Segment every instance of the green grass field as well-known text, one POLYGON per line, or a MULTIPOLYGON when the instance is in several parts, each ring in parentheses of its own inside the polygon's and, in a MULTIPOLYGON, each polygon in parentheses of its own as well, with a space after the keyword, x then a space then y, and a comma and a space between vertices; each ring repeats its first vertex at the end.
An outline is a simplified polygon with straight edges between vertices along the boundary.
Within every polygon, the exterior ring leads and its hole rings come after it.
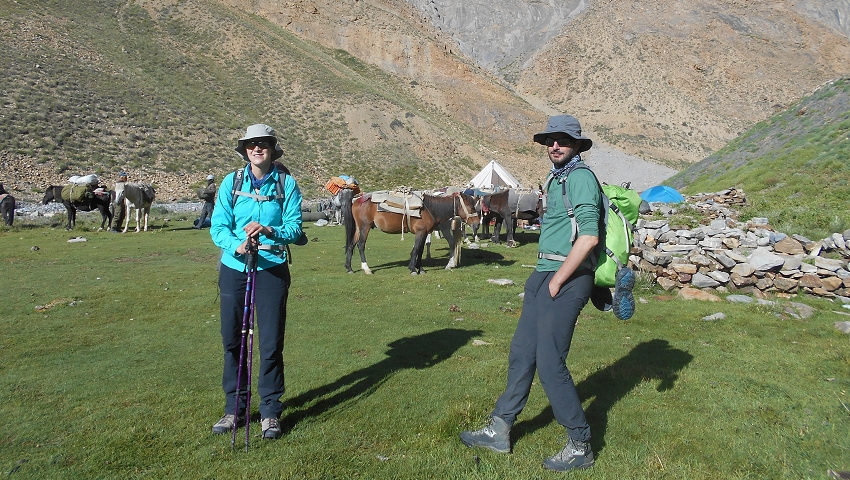
MULTIPOLYGON (((191 222, 152 220, 153 231, 125 235, 27 226, 21 218, 16 228, 0 230, 0 255, 4 292, 0 301, 0 473, 10 478, 76 479, 81 478, 378 478, 563 478, 540 467, 542 459, 558 451, 564 439, 538 383, 533 386, 529 403, 513 430, 513 454, 504 455, 464 448, 457 436, 460 431, 480 425, 504 387, 510 339, 522 306, 519 294, 536 256, 536 233, 519 233, 520 248, 491 247, 464 251, 462 268, 445 271, 446 242, 437 241, 424 276, 409 276, 406 266, 413 238, 373 232, 366 248, 373 276, 344 272, 343 228, 306 226, 311 243, 295 249, 285 351, 287 390, 283 417, 284 437, 276 442, 253 437, 246 454, 243 429, 232 452, 229 435, 213 436, 209 427, 222 415, 221 358, 216 277, 217 252, 206 231, 190 230, 191 222), (514 286, 493 285, 487 279, 513 279, 514 286), (67 243, 79 235, 87 242, 67 243)), ((831 312, 845 310, 821 298, 797 298, 819 310, 808 320, 780 319, 782 308, 655 298, 659 293, 641 284, 636 294, 647 300, 626 323, 588 307, 582 314, 568 361, 592 426, 596 467, 570 476, 591 479, 734 479, 825 478, 827 469, 850 470, 850 338, 831 326, 848 317, 831 312), (726 320, 702 321, 702 316, 724 311, 726 320)))

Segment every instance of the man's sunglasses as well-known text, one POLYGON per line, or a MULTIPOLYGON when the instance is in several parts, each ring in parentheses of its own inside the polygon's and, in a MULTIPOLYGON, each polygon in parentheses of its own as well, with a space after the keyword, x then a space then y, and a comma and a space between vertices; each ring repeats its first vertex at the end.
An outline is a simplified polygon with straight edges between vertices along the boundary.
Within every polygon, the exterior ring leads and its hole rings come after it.
POLYGON ((244 145, 247 150, 253 150, 256 146, 263 150, 271 148, 271 142, 265 140, 261 141, 257 141, 249 140, 250 141, 245 141, 244 145))
POLYGON ((560 146, 569 147, 574 146, 577 142, 577 140, 571 137, 567 136, 561 137, 547 137, 545 140, 545 145, 548 147, 553 147, 556 141, 560 146))

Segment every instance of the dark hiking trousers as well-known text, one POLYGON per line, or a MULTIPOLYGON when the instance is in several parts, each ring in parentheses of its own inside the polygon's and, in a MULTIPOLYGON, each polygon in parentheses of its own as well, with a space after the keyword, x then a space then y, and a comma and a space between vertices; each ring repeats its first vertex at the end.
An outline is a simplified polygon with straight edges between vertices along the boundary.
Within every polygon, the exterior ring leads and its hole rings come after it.
POLYGON ((590 438, 590 431, 571 374, 565 363, 579 313, 588 301, 592 290, 594 277, 591 271, 576 272, 565 284, 555 298, 551 297, 548 288, 549 282, 555 272, 539 272, 535 270, 526 281, 522 312, 510 348, 507 387, 496 403, 493 413, 512 425, 526 404, 536 370, 552 408, 556 421, 567 428, 571 439, 587 442, 590 438))
POLYGON ((211 202, 205 202, 202 208, 201 213, 196 226, 199 228, 203 228, 204 221, 212 216, 214 208, 214 204, 211 202))
MULTIPOLYGON (((289 265, 283 264, 267 270, 257 271, 254 285, 254 298, 255 320, 254 343, 259 345, 260 359, 253 358, 252 368, 259 373, 256 394, 252 393, 252 404, 259 397, 259 411, 262 418, 279 418, 282 411, 281 397, 284 393, 284 374, 283 351, 287 300, 290 282, 289 265)), ((226 398, 225 413, 232 414, 235 408, 239 359, 240 355, 247 274, 222 265, 220 270, 219 283, 221 294, 221 330, 224 349, 224 363, 222 385, 226 398)), ((240 414, 245 410, 247 378, 247 360, 248 354, 246 345, 241 392, 239 403, 240 414)))

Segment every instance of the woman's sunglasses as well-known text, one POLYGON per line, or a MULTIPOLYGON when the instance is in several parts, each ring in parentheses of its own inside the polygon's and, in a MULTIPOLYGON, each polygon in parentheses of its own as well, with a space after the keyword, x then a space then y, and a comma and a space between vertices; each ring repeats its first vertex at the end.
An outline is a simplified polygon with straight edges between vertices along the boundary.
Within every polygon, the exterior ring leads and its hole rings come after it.
POLYGON ((257 141, 249 140, 250 141, 245 141, 244 145, 247 150, 253 150, 256 146, 263 150, 271 148, 270 147, 272 143, 266 140, 261 141, 257 141))

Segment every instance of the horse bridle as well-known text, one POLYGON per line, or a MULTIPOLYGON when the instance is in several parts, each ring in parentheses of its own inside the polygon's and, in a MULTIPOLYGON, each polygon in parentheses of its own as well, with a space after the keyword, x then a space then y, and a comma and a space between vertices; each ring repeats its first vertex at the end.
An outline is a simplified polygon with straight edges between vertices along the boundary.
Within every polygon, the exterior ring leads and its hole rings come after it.
MULTIPOLYGON (((462 208, 464 212, 465 216, 463 220, 466 222, 470 217, 474 218, 479 216, 476 210, 471 214, 461 196, 463 194, 457 192, 452 195, 456 201, 459 200, 462 208)), ((457 208, 454 208, 455 212, 457 212, 457 208)))

